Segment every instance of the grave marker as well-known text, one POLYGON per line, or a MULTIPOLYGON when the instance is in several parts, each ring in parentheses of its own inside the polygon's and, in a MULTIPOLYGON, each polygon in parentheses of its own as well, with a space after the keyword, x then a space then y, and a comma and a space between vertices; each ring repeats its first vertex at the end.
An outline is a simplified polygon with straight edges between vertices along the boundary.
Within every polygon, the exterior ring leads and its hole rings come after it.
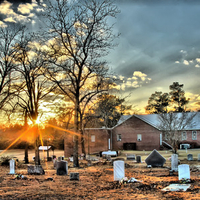
POLYGON ((179 180, 184 179, 190 179, 190 170, 189 165, 185 164, 181 164, 183 165, 179 165, 178 168, 178 174, 179 180))
POLYGON ((173 154, 171 157, 171 170, 176 171, 178 171, 178 154, 173 154))
POLYGON ((68 162, 66 161, 58 161, 57 164, 56 168, 57 170, 57 175, 67 175, 68 173, 68 162))
POLYGON ((70 173, 70 180, 79 180, 79 173, 70 173))
POLYGON ((16 160, 12 159, 10 161, 10 173, 8 174, 15 174, 15 161, 16 160))
POLYGON ((165 164, 166 160, 158 151, 154 149, 145 160, 145 161, 147 165, 151 165, 153 167, 161 167, 165 164))
POLYGON ((127 155, 127 160, 135 160, 135 154, 131 155, 127 155))
POLYGON ((124 161, 120 160, 115 161, 113 162, 114 174, 114 181, 116 181, 120 180, 125 177, 124 161))
POLYGON ((141 163, 141 156, 139 155, 137 156, 136 157, 136 161, 137 163, 141 163))
POLYGON ((200 154, 198 154, 198 161, 200 161, 200 154))
POLYGON ((193 154, 188 154, 187 157, 188 161, 193 161, 193 154))

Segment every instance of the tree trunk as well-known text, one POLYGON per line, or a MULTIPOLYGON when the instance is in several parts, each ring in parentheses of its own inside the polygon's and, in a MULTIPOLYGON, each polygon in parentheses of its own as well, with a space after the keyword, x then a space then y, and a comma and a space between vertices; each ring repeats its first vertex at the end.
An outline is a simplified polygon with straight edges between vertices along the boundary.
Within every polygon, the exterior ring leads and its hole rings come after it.
POLYGON ((38 127, 36 124, 36 133, 35 148, 35 165, 40 165, 40 158, 39 149, 40 139, 38 131, 38 127))
MULTIPOLYGON (((26 140, 25 147, 25 157, 24 155, 25 164, 28 164, 29 163, 28 156, 28 145, 29 145, 27 141, 26 140)), ((28 119, 28 113, 26 112, 28 112, 26 108, 25 113, 25 117, 24 122, 25 132, 27 130, 28 126, 28 121, 27 123, 28 119)))
POLYGON ((81 136, 81 144, 82 152, 84 155, 84 160, 86 156, 85 143, 85 141, 83 127, 83 120, 82 115, 81 113, 80 120, 80 126, 81 128, 80 132, 81 136))
POLYGON ((26 142, 25 147, 25 157, 24 161, 25 159, 25 164, 28 164, 29 163, 28 154, 28 144, 29 146, 28 142, 26 142))
MULTIPOLYGON (((73 166, 75 167, 79 167, 78 152, 78 135, 74 135, 74 141, 73 156, 73 166)), ((78 103, 78 99, 76 99, 75 108, 75 114, 74 125, 74 129, 75 133, 78 133, 79 122, 78 119, 79 108, 78 105, 79 107, 78 103)))

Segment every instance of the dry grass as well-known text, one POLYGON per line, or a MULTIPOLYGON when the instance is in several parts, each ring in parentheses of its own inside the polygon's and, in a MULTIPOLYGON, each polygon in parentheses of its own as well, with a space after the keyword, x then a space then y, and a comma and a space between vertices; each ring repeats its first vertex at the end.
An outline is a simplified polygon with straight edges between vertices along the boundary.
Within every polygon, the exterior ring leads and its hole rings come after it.
MULTIPOLYGON (((99 161, 93 161, 92 166, 88 166, 87 161, 80 160, 80 168, 73 168, 71 162, 68 162, 69 168, 69 172, 79 172, 80 177, 80 181, 70 181, 69 175, 61 176, 56 175, 56 171, 53 166, 53 162, 46 162, 42 161, 42 165, 45 171, 45 175, 27 175, 27 165, 22 164, 16 168, 16 174, 21 174, 27 177, 27 179, 17 179, 15 175, 8 175, 9 171, 9 167, 0 166, 0 199, 68 199, 136 199, 190 199, 200 199, 200 167, 200 162, 196 161, 188 161, 184 158, 181 162, 181 164, 186 163, 190 163, 191 173, 191 188, 186 192, 163 192, 162 189, 170 184, 179 182, 177 173, 171 176, 169 175, 170 163, 169 161, 161 168, 147 168, 145 163, 136 163, 132 161, 126 161, 125 175, 129 178, 133 177, 139 180, 142 180, 142 183, 134 183, 120 184, 119 182, 113 181, 113 167, 111 163, 101 158, 99 161), (53 181, 48 180, 51 177, 53 181)), ((23 151, 15 151, 9 150, 6 155, 13 155, 18 158, 23 158, 23 151)), ((141 156, 145 159, 149 152, 122 152, 122 157, 125 157, 125 154, 130 153, 134 153, 141 156)), ((54 153, 58 156, 64 155, 62 150, 54 153)), ((166 155, 170 157, 171 153, 161 152, 161 154, 166 155)))

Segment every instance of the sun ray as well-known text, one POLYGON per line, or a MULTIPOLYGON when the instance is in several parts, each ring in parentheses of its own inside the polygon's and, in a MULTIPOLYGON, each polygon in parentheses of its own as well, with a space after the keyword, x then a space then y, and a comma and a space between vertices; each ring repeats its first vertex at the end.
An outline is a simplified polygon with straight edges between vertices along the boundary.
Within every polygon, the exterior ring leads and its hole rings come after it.
MULTIPOLYGON (((24 134, 28 132, 28 131, 32 129, 32 127, 30 128, 25 131, 17 138, 5 149, 0 153, 0 156, 5 152, 16 143, 19 139, 23 137, 24 134)), ((20 130, 19 132, 21 132, 20 130)))
POLYGON ((68 130, 55 126, 50 124, 46 124, 46 125, 51 127, 62 131, 67 132, 73 135, 82 136, 82 135, 73 131, 68 130))

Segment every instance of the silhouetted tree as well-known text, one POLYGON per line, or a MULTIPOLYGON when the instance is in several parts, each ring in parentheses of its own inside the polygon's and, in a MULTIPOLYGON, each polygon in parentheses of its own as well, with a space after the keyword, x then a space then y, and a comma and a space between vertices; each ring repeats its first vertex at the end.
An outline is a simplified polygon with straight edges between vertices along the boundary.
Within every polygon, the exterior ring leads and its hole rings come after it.
POLYGON ((168 93, 156 92, 153 94, 152 94, 148 101, 148 104, 145 108, 146 112, 150 114, 163 113, 167 113, 168 109, 166 108, 169 106, 170 100, 169 95, 168 93))
MULTIPOLYGON (((109 0, 79 0, 75 1, 63 0, 58 0, 54 2, 49 2, 48 6, 44 8, 45 12, 45 16, 47 20, 46 24, 48 25, 50 38, 48 45, 49 51, 49 59, 51 66, 49 69, 49 75, 52 81, 56 83, 60 89, 74 104, 74 130, 78 133, 80 129, 82 135, 82 121, 85 110, 88 104, 94 96, 104 91, 107 91, 110 83, 110 77, 108 77, 108 68, 105 61, 102 58, 108 54, 108 50, 114 47, 114 43, 113 42, 116 37, 113 33, 113 29, 112 25, 109 25, 107 21, 109 17, 115 17, 118 12, 117 7, 109 0)), ((73 162, 74 167, 79 167, 78 158, 78 136, 75 135, 73 162)), ((82 151, 85 152, 83 134, 81 139, 82 143, 82 151)))
POLYGON ((14 48, 16 43, 18 42, 20 36, 24 30, 24 27, 20 26, 8 26, 6 27, 0 27, 0 109, 6 104, 13 93, 14 91, 12 90, 11 83, 17 79, 15 78, 17 78, 13 72, 14 72, 14 67, 16 66, 15 57, 18 52, 18 50, 14 48))
POLYGON ((127 111, 131 109, 131 107, 130 105, 128 106, 124 104, 125 100, 125 98, 120 98, 114 95, 108 94, 109 93, 106 93, 99 95, 96 102, 93 104, 95 104, 92 110, 92 114, 88 116, 91 121, 90 120, 90 124, 93 123, 94 123, 94 121, 101 126, 105 126, 106 128, 110 128, 116 125, 121 116, 127 111))
POLYGON ((183 89, 184 84, 180 84, 177 82, 173 82, 173 84, 169 86, 169 87, 171 91, 169 94, 170 95, 171 103, 173 104, 174 112, 184 112, 186 111, 186 107, 185 107, 189 102, 189 98, 188 100, 185 96, 185 93, 183 89))
POLYGON ((37 121, 39 114, 39 108, 41 100, 44 100, 47 95, 55 89, 55 85, 51 82, 44 76, 45 66, 47 63, 46 57, 42 54, 41 47, 42 49, 41 43, 37 42, 35 36, 30 34, 30 36, 24 35, 21 38, 20 42, 15 45, 15 49, 19 50, 18 51, 18 55, 16 57, 16 62, 18 63, 18 67, 15 68, 20 77, 19 81, 15 83, 15 88, 18 93, 16 97, 18 101, 18 105, 26 111, 27 115, 32 122, 35 127, 34 129, 36 133, 35 134, 36 138, 35 147, 35 164, 38 165, 40 164, 39 153, 39 149, 38 149, 40 141, 38 128, 37 121))

